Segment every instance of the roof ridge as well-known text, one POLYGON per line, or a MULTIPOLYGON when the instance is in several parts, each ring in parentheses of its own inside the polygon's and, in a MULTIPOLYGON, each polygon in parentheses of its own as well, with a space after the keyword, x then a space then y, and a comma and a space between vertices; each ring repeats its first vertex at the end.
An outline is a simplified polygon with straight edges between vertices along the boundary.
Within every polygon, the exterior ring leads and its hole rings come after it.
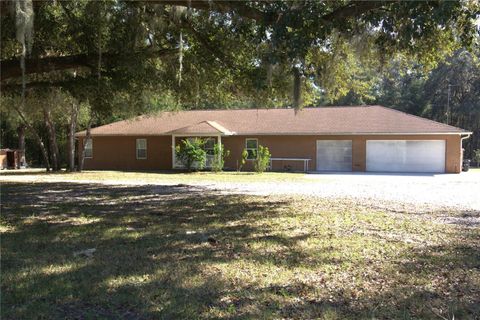
MULTIPOLYGON (((137 115, 130 118, 115 121, 101 125, 95 128, 116 124, 122 122, 132 121, 139 120, 143 118, 159 117, 165 114, 176 114, 184 112, 190 112, 194 111, 196 112, 219 111, 250 111, 273 110, 295 110, 294 108, 288 107, 284 107, 280 108, 242 108, 222 109, 218 109, 180 110, 161 110, 154 113, 137 115)), ((379 105, 354 105, 350 106, 321 106, 305 107, 299 110, 311 110, 329 108, 345 108, 368 107, 373 107, 377 106, 381 107, 386 108, 386 107, 379 105)))
MULTIPOLYGON (((160 111, 160 113, 167 112, 174 113, 195 111, 199 112, 216 111, 247 111, 276 110, 296 110, 292 107, 284 107, 274 108, 267 107, 265 108, 230 108, 224 109, 226 108, 210 109, 193 109, 179 110, 169 111, 171 110, 160 111)), ((301 108, 300 110, 310 109, 327 108, 342 108, 365 107, 371 107, 376 105, 340 105, 336 106, 310 106, 301 108)))

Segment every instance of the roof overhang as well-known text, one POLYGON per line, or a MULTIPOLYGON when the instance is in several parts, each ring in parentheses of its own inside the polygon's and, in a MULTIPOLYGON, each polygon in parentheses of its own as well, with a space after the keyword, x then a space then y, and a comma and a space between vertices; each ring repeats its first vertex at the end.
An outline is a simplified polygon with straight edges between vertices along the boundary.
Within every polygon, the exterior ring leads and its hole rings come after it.
MULTIPOLYGON (((92 132, 90 136, 103 136, 107 137, 112 136, 169 136, 174 135, 178 136, 185 135, 191 136, 196 135, 202 136, 213 135, 231 136, 235 135, 240 136, 251 136, 255 135, 260 136, 324 136, 347 135, 470 135, 474 132, 403 132, 396 133, 388 132, 337 132, 339 133, 331 132, 326 133, 318 132, 300 132, 296 133, 288 132, 276 132, 272 133, 258 132, 240 132, 218 133, 192 132, 184 133, 171 131, 171 132, 156 134, 158 133, 130 133, 108 134, 99 133, 99 134, 92 132)), ((74 135, 77 137, 83 137, 87 134, 84 132, 79 132, 74 135)))

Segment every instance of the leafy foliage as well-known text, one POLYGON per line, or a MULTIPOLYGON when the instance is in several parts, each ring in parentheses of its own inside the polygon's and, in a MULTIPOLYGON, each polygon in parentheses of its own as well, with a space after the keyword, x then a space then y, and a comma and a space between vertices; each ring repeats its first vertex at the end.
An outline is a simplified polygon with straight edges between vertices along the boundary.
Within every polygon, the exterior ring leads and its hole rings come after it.
POLYGON ((476 163, 478 168, 479 165, 480 167, 480 149, 476 149, 477 150, 474 150, 473 155, 473 159, 476 163))
MULTIPOLYGON (((88 98, 97 112, 111 114, 114 109, 115 95, 119 93, 130 100, 132 113, 145 112, 138 98, 146 92, 163 92, 173 95, 183 108, 210 108, 216 106, 284 106, 292 104, 294 70, 301 76, 301 100, 307 105, 320 95, 319 86, 335 99, 351 90, 358 91, 362 85, 361 64, 366 63, 382 66, 397 52, 426 64, 434 64, 446 54, 462 45, 471 49, 476 43, 475 21, 479 5, 474 1, 410 1, 406 2, 380 1, 307 1, 297 2, 219 1, 165 1, 161 3, 137 1, 109 1, 34 2, 35 23, 34 44, 30 58, 39 63, 27 63, 28 85, 60 86, 69 88, 76 97, 88 98), (47 57, 53 69, 35 70, 47 57), (70 64, 59 63, 69 57, 70 64)), ((18 59, 18 43, 15 36, 15 13, 3 9, 1 59, 18 59)), ((7 79, 9 84, 18 84, 14 77, 7 79)), ((3 77, 12 74, 4 68, 3 77)))
POLYGON ((175 151, 177 157, 182 163, 188 171, 192 171, 192 169, 200 170, 204 168, 206 164, 206 160, 207 156, 206 152, 203 147, 204 147, 205 142, 203 139, 195 138, 193 139, 186 139, 182 140, 181 144, 177 146, 175 151))
POLYGON ((239 163, 238 170, 240 172, 245 164, 248 158, 248 151, 247 149, 243 149, 241 154, 241 158, 239 163))
POLYGON ((213 157, 211 163, 211 170, 214 172, 220 172, 223 170, 224 166, 224 159, 230 155, 230 151, 224 148, 223 144, 217 143, 214 146, 213 153, 213 157))
POLYGON ((261 173, 265 172, 268 168, 270 164, 271 153, 270 152, 268 148, 260 145, 258 147, 257 156, 255 160, 254 161, 254 169, 257 173, 261 173))

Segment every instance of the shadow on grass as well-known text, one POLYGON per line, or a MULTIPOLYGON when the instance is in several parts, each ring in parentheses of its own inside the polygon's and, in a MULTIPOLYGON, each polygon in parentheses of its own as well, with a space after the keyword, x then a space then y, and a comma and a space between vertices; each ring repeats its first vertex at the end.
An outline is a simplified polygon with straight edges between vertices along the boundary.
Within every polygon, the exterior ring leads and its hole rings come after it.
MULTIPOLYGON (((208 175, 229 175, 234 174, 238 176, 254 176, 259 174, 255 172, 249 171, 226 170, 221 172, 213 172, 210 170, 191 171, 179 169, 171 170, 125 170, 109 169, 103 170, 99 169, 95 170, 85 170, 81 172, 70 172, 62 169, 61 171, 47 171, 44 169, 38 168, 33 169, 35 170, 28 169, 24 170, 22 169, 18 170, 16 169, 0 170, 0 176, 20 176, 57 175, 63 175, 67 176, 71 174, 77 175, 79 174, 96 172, 100 173, 105 172, 125 173, 138 174, 152 174, 173 175, 180 174, 193 175, 197 174, 208 175)), ((284 173, 289 173, 287 172, 281 172, 284 173)))
POLYGON ((56 171, 58 172, 50 171, 46 171, 46 169, 39 169, 41 168, 33 170, 29 169, 26 170, 20 169, 21 170, 15 169, 0 170, 0 176, 14 176, 33 175, 58 175, 68 173, 68 172, 61 170, 63 171, 56 171))
MULTIPOLYGON (((242 265, 295 270, 308 267, 313 273, 318 265, 338 266, 345 262, 342 258, 325 255, 321 259, 300 248, 299 243, 310 238, 311 234, 291 234, 279 232, 271 221, 296 214, 289 207, 290 203, 280 198, 252 197, 222 194, 191 186, 139 186, 131 187, 60 183, 22 184, 9 183, 2 185, 2 284, 1 309, 2 319, 34 318, 73 319, 114 319, 279 318, 372 318, 377 313, 395 318, 403 312, 411 316, 435 315, 431 308, 443 308, 450 303, 456 316, 473 317, 479 308, 474 304, 478 290, 464 280, 447 287, 446 297, 433 290, 426 290, 424 286, 412 287, 400 283, 380 285, 374 295, 359 295, 351 288, 330 286, 328 296, 314 294, 329 284, 318 280, 308 284, 299 281, 278 285, 254 286, 243 284, 236 274, 250 271, 238 269, 242 265), (220 273, 218 267, 231 264, 234 276, 226 277, 220 273), (91 257, 76 253, 92 248, 96 250, 91 257), (259 244, 276 250, 269 252, 256 248, 259 244), (420 308, 425 301, 431 302, 430 309, 420 308), (454 296, 470 292, 471 297, 454 296), (402 305, 405 310, 392 310, 402 305)), ((474 269, 479 267, 478 253, 468 243, 463 247, 453 246, 414 250, 398 254, 403 258, 389 267, 391 273, 426 274, 448 272, 455 274, 457 268, 474 269)))

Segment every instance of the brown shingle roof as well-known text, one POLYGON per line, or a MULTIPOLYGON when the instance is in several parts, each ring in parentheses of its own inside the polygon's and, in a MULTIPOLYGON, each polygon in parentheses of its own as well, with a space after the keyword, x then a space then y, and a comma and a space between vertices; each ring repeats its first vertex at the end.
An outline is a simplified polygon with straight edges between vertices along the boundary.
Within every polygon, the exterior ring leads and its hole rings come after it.
MULTIPOLYGON (((205 110, 170 112, 164 112, 154 116, 143 116, 94 128, 91 132, 93 136, 110 135, 171 135, 172 131, 191 130, 197 131, 202 129, 210 133, 219 132, 225 130, 238 135, 292 135, 299 134, 303 135, 338 134, 404 134, 467 133, 465 130, 381 106, 354 106, 352 107, 329 107, 307 108, 297 112, 293 109, 252 109, 230 110, 205 110)), ((81 132, 76 135, 84 135, 86 132, 81 132)))

